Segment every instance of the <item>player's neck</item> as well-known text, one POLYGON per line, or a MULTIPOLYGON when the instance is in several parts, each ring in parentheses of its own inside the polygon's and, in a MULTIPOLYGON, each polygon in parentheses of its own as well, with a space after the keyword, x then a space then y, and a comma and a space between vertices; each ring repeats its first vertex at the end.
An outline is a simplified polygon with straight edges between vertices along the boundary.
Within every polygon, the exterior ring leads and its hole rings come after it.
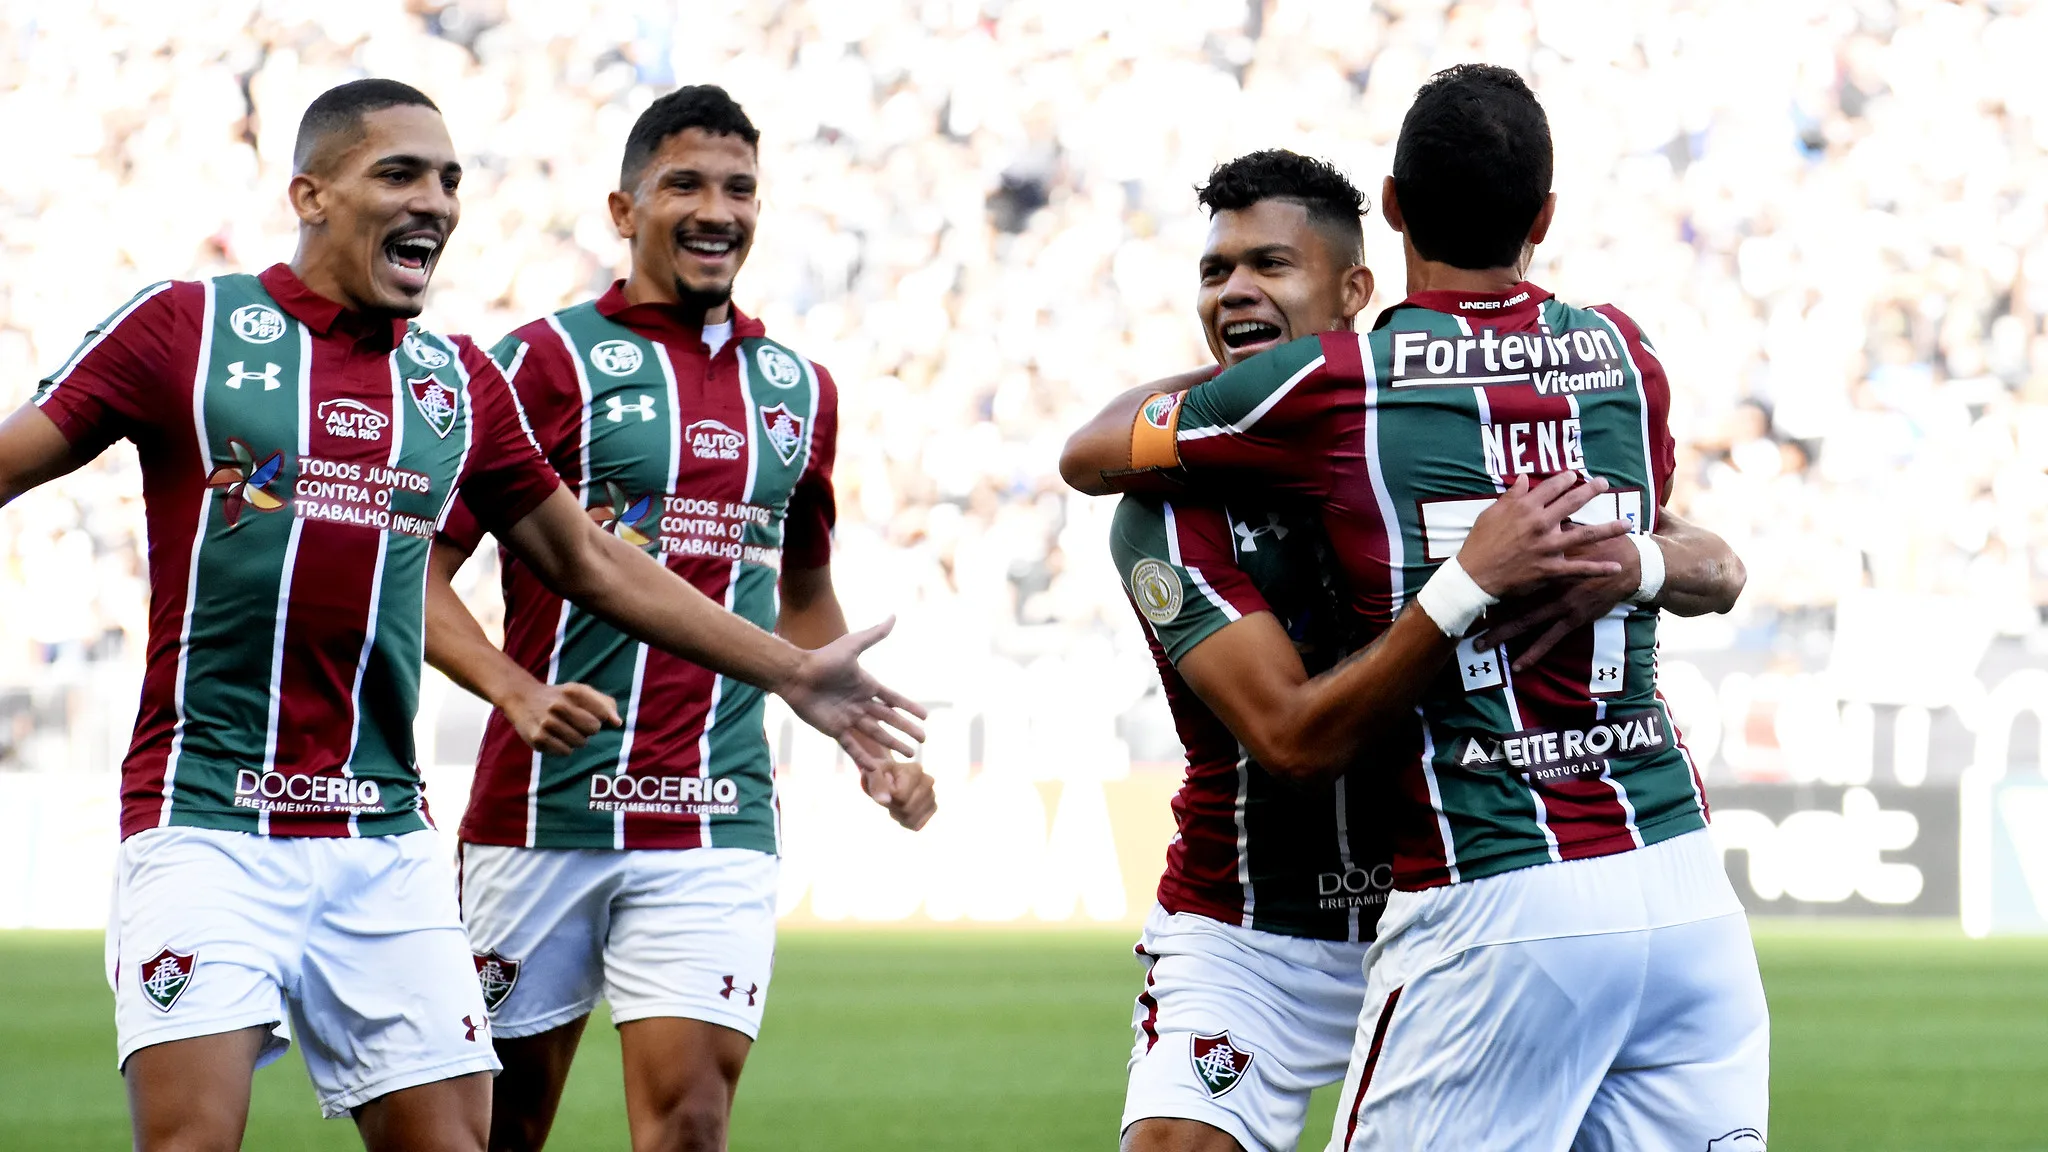
POLYGON ((1525 278, 1529 259, 1529 250, 1525 248, 1523 258, 1514 265, 1485 269, 1468 269, 1423 258, 1409 242, 1404 245, 1408 295, 1433 291, 1477 293, 1502 293, 1510 290, 1525 278))
POLYGON ((310 253, 302 246, 287 266, 307 290, 338 305, 348 313, 367 314, 374 310, 367 308, 347 291, 340 276, 336 275, 315 253, 310 253))
POLYGON ((627 302, 632 305, 651 304, 676 311, 680 319, 706 327, 728 323, 732 316, 729 293, 713 304, 688 292, 679 292, 675 283, 663 284, 658 277, 643 277, 636 272, 626 279, 623 290, 627 302))

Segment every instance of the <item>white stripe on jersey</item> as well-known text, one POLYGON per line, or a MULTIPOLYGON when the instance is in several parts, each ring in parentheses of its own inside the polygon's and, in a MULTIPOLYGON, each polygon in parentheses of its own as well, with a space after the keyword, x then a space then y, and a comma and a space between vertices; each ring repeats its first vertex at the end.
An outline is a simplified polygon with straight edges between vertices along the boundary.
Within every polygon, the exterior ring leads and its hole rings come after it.
MULTIPOLYGON (((144 303, 156 295, 172 286, 173 281, 161 281, 146 288, 99 328, 89 335, 58 370, 46 378, 49 385, 34 401, 38 408, 56 391, 80 363, 144 303)), ((207 306, 200 364, 203 369, 206 362, 205 353, 210 347, 212 308, 212 282, 208 280, 207 306)))
POLYGON ((1325 357, 1317 356, 1299 370, 1244 416, 1230 424, 1198 429, 1177 431, 1176 441, 1194 440, 1229 434, 1240 434, 1247 431, 1284 398, 1307 376, 1324 365, 1325 357))
MULTIPOLYGON (((158 826, 169 826, 175 792, 175 780, 188 722, 185 704, 190 643, 197 593, 197 580, 212 500, 210 490, 196 500, 195 526, 190 552, 184 612, 181 625, 174 690, 175 721, 162 784, 163 796, 158 826)), ((199 348, 192 391, 193 416, 201 474, 209 474, 212 454, 205 417, 205 395, 217 298, 215 283, 210 279, 203 282, 203 300, 199 348)))

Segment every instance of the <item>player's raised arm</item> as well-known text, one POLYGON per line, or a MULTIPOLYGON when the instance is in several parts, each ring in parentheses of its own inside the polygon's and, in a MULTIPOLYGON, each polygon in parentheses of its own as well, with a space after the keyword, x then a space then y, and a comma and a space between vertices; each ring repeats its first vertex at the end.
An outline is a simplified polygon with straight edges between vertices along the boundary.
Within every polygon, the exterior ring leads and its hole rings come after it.
POLYGON ((1072 487, 1088 495, 1105 495, 1121 492, 1167 493, 1181 487, 1168 470, 1177 462, 1177 456, 1163 461, 1146 458, 1140 465, 1133 432, 1145 407, 1159 398, 1168 398, 1215 374, 1215 369, 1204 367, 1139 386, 1115 397, 1093 418, 1070 436, 1059 459, 1062 478, 1072 487))
POLYGON ((32 489, 82 466, 91 457, 78 454, 55 422, 33 404, 25 404, 0 423, 0 506, 32 489))
POLYGON ((1390 628, 1366 648, 1318 677, 1308 678, 1287 634, 1269 613, 1248 615, 1194 647, 1176 663, 1180 673, 1261 764, 1276 776, 1305 783, 1328 781, 1346 771, 1370 737, 1406 720, 1441 665, 1485 607, 1555 579, 1612 576, 1620 565, 1610 560, 1586 559, 1583 552, 1626 531, 1624 522, 1577 526, 1566 518, 1608 488, 1602 479, 1579 484, 1575 474, 1561 473, 1532 488, 1524 478, 1481 514, 1455 558, 1445 563, 1390 628))
POLYGON ((923 707, 879 683, 860 666, 858 656, 889 633, 893 620, 847 635, 816 651, 806 651, 725 610, 644 552, 608 534, 590 520, 568 489, 559 487, 542 504, 510 527, 501 538, 552 589, 629 635, 705 667, 783 696, 801 719, 838 740, 857 764, 872 770, 883 767, 875 745, 910 756, 915 751, 901 736, 921 741, 923 707))

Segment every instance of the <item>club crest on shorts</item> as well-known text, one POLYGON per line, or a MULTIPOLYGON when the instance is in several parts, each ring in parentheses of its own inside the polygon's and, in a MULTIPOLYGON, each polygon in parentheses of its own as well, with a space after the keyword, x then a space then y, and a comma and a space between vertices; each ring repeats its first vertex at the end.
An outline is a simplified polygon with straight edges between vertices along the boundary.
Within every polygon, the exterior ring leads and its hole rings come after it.
POLYGON ((417 409, 440 438, 445 438, 453 428, 457 411, 455 390, 434 375, 406 379, 406 384, 417 409))
POLYGON ((521 962, 507 958, 493 950, 485 953, 473 953, 473 959, 487 1012, 494 1014, 514 989, 521 969, 521 962))
POLYGON ((771 407, 762 405, 759 410, 766 436, 785 465, 792 465, 802 445, 804 420, 790 411, 787 405, 779 403, 771 407))
POLYGON ((139 987, 147 999, 161 1011, 168 1013, 190 984, 197 965, 197 954, 183 954, 166 947, 140 965, 139 987))
POLYGON ((1253 1062, 1255 1054, 1234 1044, 1228 1030, 1214 1035, 1196 1035, 1192 1038, 1191 1059, 1195 1073, 1212 1098, 1226 1094, 1238 1084, 1253 1062))

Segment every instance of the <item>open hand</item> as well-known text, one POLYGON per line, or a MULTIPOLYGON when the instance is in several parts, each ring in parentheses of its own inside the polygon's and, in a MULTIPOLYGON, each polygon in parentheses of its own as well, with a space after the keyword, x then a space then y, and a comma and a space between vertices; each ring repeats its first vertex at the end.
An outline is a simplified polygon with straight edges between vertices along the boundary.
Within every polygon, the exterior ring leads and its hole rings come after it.
POLYGON ((565 755, 581 747, 604 726, 619 727, 623 722, 612 697, 580 683, 549 685, 536 681, 528 689, 505 704, 502 709, 518 735, 529 747, 548 755, 565 755))
POLYGON ((795 675, 776 689, 801 720, 836 740, 865 774, 890 767, 889 751, 914 757, 912 741, 921 742, 925 733, 918 721, 928 714, 920 704, 881 684, 859 664, 860 655, 889 634, 894 622, 893 616, 877 625, 845 635, 825 646, 806 653, 795 675))
POLYGON ((1589 525, 1573 523, 1568 518, 1610 487, 1603 478, 1584 479, 1576 473, 1560 472, 1533 486, 1522 476, 1482 512, 1456 554, 1459 566, 1487 593, 1501 600, 1533 591, 1552 579, 1612 576, 1620 570, 1615 562, 1586 555, 1594 545, 1627 533, 1630 524, 1621 520, 1589 525))
POLYGON ((1550 585, 1534 596, 1519 601, 1474 639, 1474 647, 1485 652, 1524 635, 1541 632, 1513 661, 1514 671, 1527 671, 1568 634, 1609 614, 1615 607, 1629 600, 1639 585, 1641 574, 1641 555, 1629 541, 1619 536, 1595 543, 1580 554, 1582 558, 1614 561, 1620 568, 1615 574, 1587 576, 1550 585))

